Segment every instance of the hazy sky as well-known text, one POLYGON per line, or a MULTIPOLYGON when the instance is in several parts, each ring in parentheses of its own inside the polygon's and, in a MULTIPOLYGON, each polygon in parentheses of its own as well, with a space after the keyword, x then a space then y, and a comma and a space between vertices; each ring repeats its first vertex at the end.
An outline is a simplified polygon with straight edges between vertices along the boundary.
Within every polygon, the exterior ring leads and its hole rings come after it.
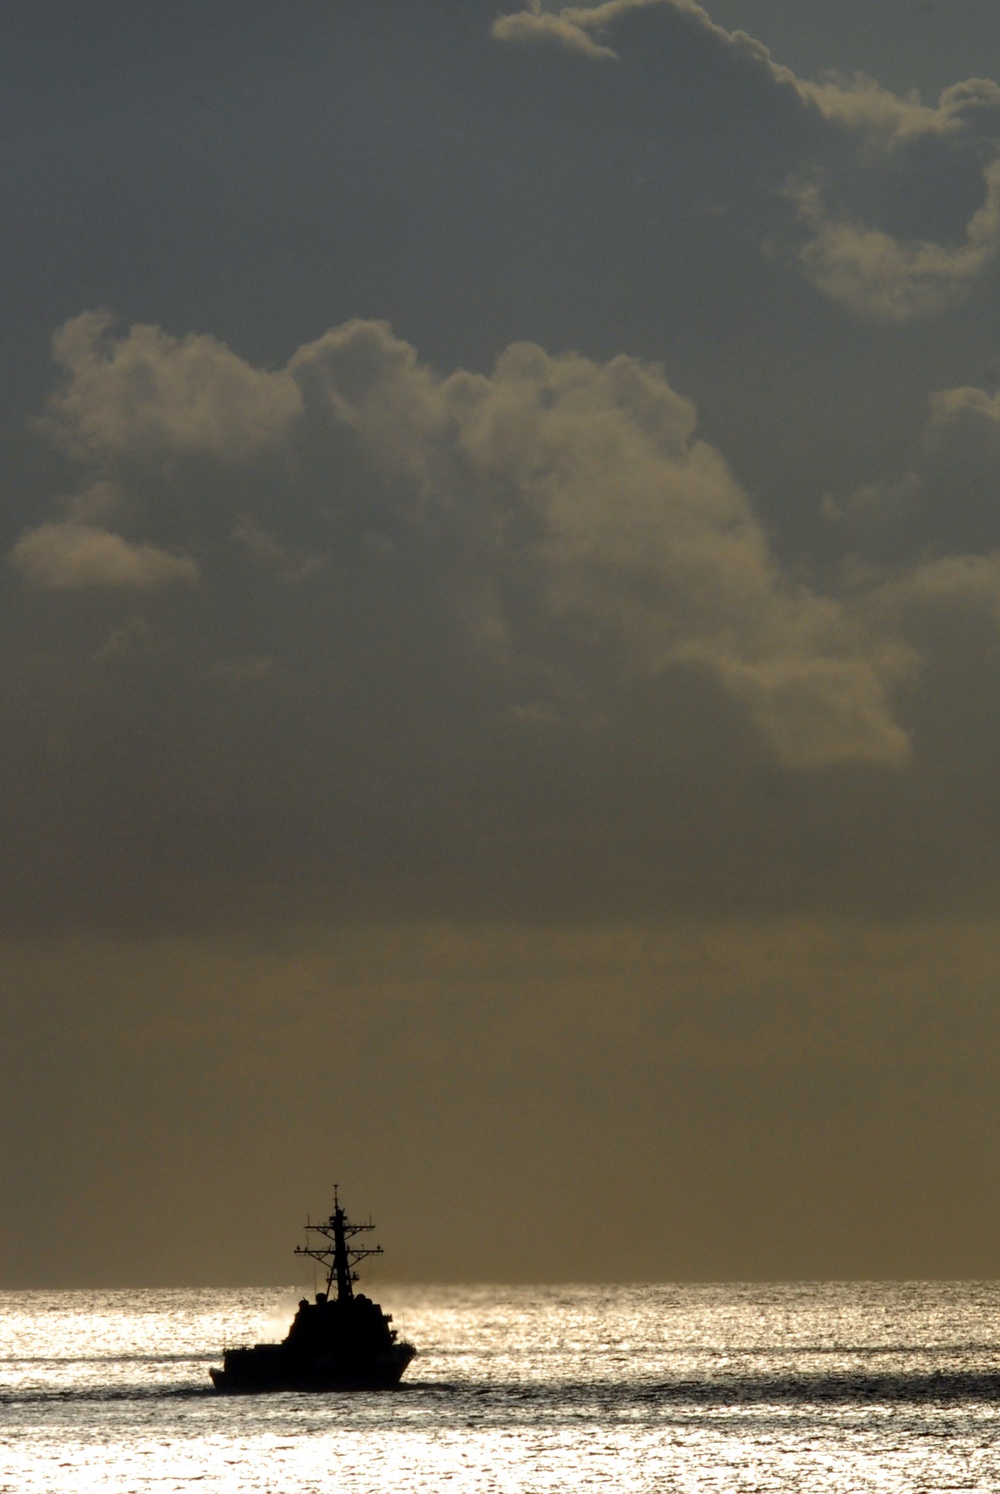
POLYGON ((617 0, 566 7, 501 1, 43 0, 7 7, 0 22, 2 137, 0 651, 0 1285, 290 1281, 300 1220, 327 1205, 331 1181, 383 1224, 387 1276, 481 1279, 1000 1276, 1000 9, 986 0, 617 0))

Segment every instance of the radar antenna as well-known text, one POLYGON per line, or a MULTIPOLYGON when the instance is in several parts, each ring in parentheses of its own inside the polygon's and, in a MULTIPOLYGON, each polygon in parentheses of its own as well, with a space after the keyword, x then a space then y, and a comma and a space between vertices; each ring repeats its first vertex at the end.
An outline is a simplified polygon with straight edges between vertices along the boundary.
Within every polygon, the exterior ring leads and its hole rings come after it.
POLYGON ((356 1235, 375 1229, 372 1223, 357 1224, 350 1222, 339 1202, 338 1186, 334 1184, 334 1207, 329 1219, 319 1224, 313 1224, 307 1220, 306 1233, 320 1236, 323 1242, 295 1247, 295 1254, 310 1257, 320 1262, 327 1271, 326 1291, 329 1297, 335 1281, 337 1301, 353 1299, 353 1284, 359 1279, 354 1267, 364 1258, 383 1253, 381 1246, 357 1246, 349 1243, 356 1235))

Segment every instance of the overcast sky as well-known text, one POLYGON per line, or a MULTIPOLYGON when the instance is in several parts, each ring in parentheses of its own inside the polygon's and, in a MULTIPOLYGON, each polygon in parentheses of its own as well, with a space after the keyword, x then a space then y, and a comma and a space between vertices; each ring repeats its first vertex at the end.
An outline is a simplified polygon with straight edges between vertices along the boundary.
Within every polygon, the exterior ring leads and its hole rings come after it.
POLYGON ((333 1179, 383 1223, 387 1276, 514 1279, 1000 1276, 1000 1011, 1000 13, 990 0, 617 0, 574 6, 469 0, 214 0, 45 0, 6 8, 0 26, 3 506, 0 510, 0 979, 3 997, 0 1284, 286 1282, 301 1215, 324 1208, 333 1179))

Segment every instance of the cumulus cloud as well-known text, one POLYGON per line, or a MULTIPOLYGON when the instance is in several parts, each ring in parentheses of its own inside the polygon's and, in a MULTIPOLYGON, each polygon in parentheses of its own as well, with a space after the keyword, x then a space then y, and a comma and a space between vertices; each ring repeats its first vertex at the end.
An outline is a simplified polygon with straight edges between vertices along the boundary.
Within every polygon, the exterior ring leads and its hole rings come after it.
POLYGON ((557 14, 541 10, 540 0, 536 0, 526 11, 498 17, 493 26, 493 35, 497 40, 531 44, 553 41, 571 50, 596 59, 615 58, 617 54, 609 47, 595 39, 595 33, 599 36, 605 24, 620 9, 616 4, 599 7, 602 12, 611 12, 609 16, 599 16, 596 10, 567 7, 557 14))
POLYGON ((873 599, 879 607, 901 613, 914 608, 943 605, 966 607, 987 612, 995 621, 1000 622, 1000 549, 986 555, 945 556, 918 564, 885 583, 874 591, 873 599))
MULTIPOLYGON (((246 554, 287 579, 321 571, 324 557, 297 532, 324 513, 340 543, 394 558, 383 585, 428 586, 451 603, 454 629, 499 647, 509 669, 552 671, 550 653, 590 642, 612 656, 622 677, 657 677, 676 665, 706 671, 747 711, 783 762, 805 768, 849 759, 899 763, 908 753, 907 737, 893 718, 888 692, 903 656, 863 633, 841 604, 783 576, 746 494, 718 451, 697 436, 695 408, 671 388, 661 369, 620 355, 604 365, 579 355, 553 356, 531 343, 509 347, 489 377, 460 371, 440 378, 383 323, 352 322, 299 349, 278 374, 261 373, 211 338, 174 339, 146 326, 110 340, 106 325, 77 319, 58 344, 69 377, 54 401, 51 419, 63 443, 112 477, 126 505, 146 514, 180 551, 196 553, 206 576, 220 563, 200 534, 222 532, 161 491, 163 459, 199 444, 204 454, 238 465, 251 462, 265 430, 278 458, 275 493, 261 495, 267 516, 244 512, 230 532, 246 554), (145 394, 137 404, 123 397, 123 370, 142 366, 145 394), (70 360, 64 350, 83 330, 86 352, 70 360), (237 432, 254 432, 239 448, 237 432)), ((148 586, 195 577, 196 562, 73 520, 46 524, 22 538, 12 557, 31 581, 51 588, 101 584, 148 586)))
POLYGON ((932 242, 902 243, 888 233, 831 216, 816 185, 799 187, 792 192, 801 222, 813 229, 813 238, 801 249, 800 261, 810 280, 829 297, 856 313, 885 321, 902 322, 942 312, 961 301, 996 256, 1000 241, 1000 163, 994 163, 985 173, 986 199, 967 225, 964 242, 955 248, 932 242))
POLYGON ((63 522, 48 522, 24 533, 11 552, 11 559, 31 585, 56 591, 98 587, 110 587, 147 590, 178 582, 190 584, 198 578, 198 563, 189 556, 173 554, 146 542, 131 543, 119 534, 71 519, 63 522))
MULTIPOLYGON (((267 444, 190 440, 189 429, 116 404, 119 373, 137 336, 156 388, 164 358, 168 406, 183 411, 193 399, 173 358, 184 342, 153 329, 101 333, 100 356, 60 382, 48 428, 79 465, 79 490, 22 535, 9 554, 11 636, 33 640, 0 661, 0 697, 9 703, 4 775, 17 786, 7 812, 46 829, 40 877, 56 881, 101 845, 106 872, 80 880, 78 906, 128 885, 145 907, 170 895, 160 868, 173 865, 190 914, 210 881, 215 917, 229 894, 240 918, 278 896, 274 878, 334 886, 343 908, 531 907, 676 906, 789 905, 817 893, 865 899, 881 890, 856 878, 860 853, 894 858, 897 889, 931 877, 946 828, 943 810, 913 868, 902 864, 896 834, 927 771, 926 745, 951 729, 932 716, 954 659, 964 668, 994 645, 1000 584, 994 498, 1000 459, 1000 397, 970 387, 937 394, 910 468, 828 508, 856 553, 849 567, 814 572, 778 556, 762 512, 717 446, 699 434, 697 410, 654 364, 623 355, 604 361, 515 342, 488 372, 436 372, 383 322, 351 321, 296 349, 283 368, 265 375, 216 340, 202 338, 196 384, 215 386, 214 358, 272 432, 267 444), (897 547, 857 543, 862 513, 869 530, 897 531, 897 547), (970 529, 964 546, 954 541, 964 492, 970 529)), ((21 883, 0 864, 0 899, 21 896, 21 883)), ((230 397, 227 429, 249 419, 230 397)))
POLYGON ((584 618, 609 630, 621 641, 624 667, 654 673, 682 659, 706 667, 748 707, 787 763, 815 765, 854 757, 898 761, 908 753, 905 736, 892 719, 885 686, 893 670, 887 656, 868 648, 838 604, 788 582, 779 571, 746 496, 718 452, 695 436, 695 408, 671 389, 660 371, 620 356, 603 367, 580 357, 553 358, 533 345, 508 349, 491 380, 478 385, 460 436, 489 482, 519 491, 527 510, 541 520, 534 551, 550 606, 561 616, 584 618))
POLYGON ((54 340, 54 356, 64 375, 63 387, 51 399, 47 424, 50 433, 77 456, 91 460, 197 452, 237 458, 265 447, 281 436, 299 409, 298 390, 289 375, 254 369, 211 336, 170 337, 152 326, 134 326, 125 340, 112 337, 110 315, 90 311, 67 322, 54 340))
POLYGON ((989 394, 976 386, 962 386, 933 394, 930 403, 931 414, 923 439, 923 449, 927 454, 947 450, 953 454, 957 442, 994 462, 1000 460, 1000 393, 989 394))
POLYGON ((311 577, 322 569, 324 563, 322 555, 310 555, 299 547, 281 543, 252 517, 244 515, 233 530, 233 541, 244 548, 260 563, 261 567, 283 581, 295 582, 311 577))
POLYGON ((726 32, 696 0, 612 0, 592 7, 569 6, 547 12, 538 5, 499 18, 493 29, 494 38, 507 42, 555 43, 597 59, 621 59, 606 38, 637 12, 658 9, 686 29, 690 39, 713 53, 719 78, 735 73, 752 93, 761 86, 788 111, 787 125, 798 137, 799 164, 785 184, 785 195, 794 205, 800 237, 795 253, 802 272, 819 291, 857 316, 877 321, 904 322, 940 314, 964 299, 996 259, 1000 245, 1000 87, 990 80, 972 79, 946 89, 935 106, 913 97, 899 97, 864 76, 808 81, 774 60, 767 48, 742 31, 726 32), (935 193, 927 187, 928 162, 950 161, 953 173, 969 173, 979 184, 979 202, 963 223, 946 236, 901 231, 889 221, 872 221, 880 200, 908 194, 911 209, 924 205, 926 218, 933 219, 935 193))
POLYGON ((793 79, 795 90, 829 120, 841 123, 857 133, 868 155, 895 155, 913 142, 935 137, 957 145, 994 140, 1000 127, 1000 85, 988 79, 972 79, 951 86, 942 91, 937 105, 926 105, 916 96, 899 97, 863 74, 849 80, 833 79, 822 82, 796 79, 787 69, 779 72, 784 80, 793 79))
POLYGON ((827 499, 826 516, 850 538, 859 550, 882 562, 922 566, 930 553, 937 563, 935 589, 939 592, 946 576, 953 576, 960 592, 968 592, 969 566, 976 562, 975 574, 981 578, 986 574, 977 562, 1000 548, 1000 508, 997 497, 1000 480, 1000 396, 971 385, 936 392, 930 397, 928 417, 905 471, 861 486, 844 499, 827 499))

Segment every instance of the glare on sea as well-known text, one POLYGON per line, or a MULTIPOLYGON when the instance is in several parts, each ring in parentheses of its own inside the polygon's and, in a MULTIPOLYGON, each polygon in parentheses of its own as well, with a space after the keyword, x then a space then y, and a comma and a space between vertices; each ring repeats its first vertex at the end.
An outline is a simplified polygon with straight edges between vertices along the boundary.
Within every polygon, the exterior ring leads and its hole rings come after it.
POLYGON ((11 1293, 0 1296, 0 1494, 65 1494, 91 1488, 114 1491, 271 1491, 275 1494, 477 1491, 820 1491, 829 1494, 961 1487, 1000 1491, 1000 1289, 992 1285, 748 1286, 379 1288, 380 1299, 421 1351, 399 1392, 219 1397, 206 1377, 224 1345, 283 1333, 298 1294, 269 1292, 11 1293))

